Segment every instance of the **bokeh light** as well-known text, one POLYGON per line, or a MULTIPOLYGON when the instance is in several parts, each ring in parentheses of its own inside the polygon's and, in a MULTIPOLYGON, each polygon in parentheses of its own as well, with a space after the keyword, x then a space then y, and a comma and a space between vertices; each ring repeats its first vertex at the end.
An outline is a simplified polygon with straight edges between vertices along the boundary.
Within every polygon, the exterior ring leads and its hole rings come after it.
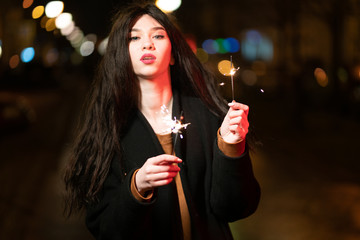
POLYGON ((73 19, 72 14, 68 13, 62 13, 56 18, 55 23, 55 24, 58 29, 62 29, 66 28, 73 22, 72 19, 73 19))
POLYGON ((218 44, 215 40, 211 39, 209 39, 205 40, 202 44, 202 48, 209 54, 214 54, 218 52, 219 48, 218 44))
POLYGON ((262 60, 269 61, 273 59, 274 50, 273 49, 273 44, 271 40, 269 38, 265 37, 264 37, 259 47, 259 51, 260 59, 262 60))
POLYGON ((32 17, 33 19, 37 19, 41 17, 44 13, 44 6, 40 5, 36 7, 35 7, 32 12, 32 17))
POLYGON ((28 8, 33 4, 33 0, 23 0, 23 4, 22 4, 24 9, 28 8))
POLYGON ((211 39, 209 39, 205 40, 202 44, 202 48, 209 54, 214 54, 218 53, 222 54, 227 53, 234 53, 239 51, 240 49, 240 45, 238 40, 234 38, 230 37, 230 38, 223 39, 225 38, 219 38, 215 40, 211 39))
POLYGON ((45 13, 48 18, 54 18, 60 15, 62 12, 64 8, 64 3, 61 1, 52 1, 48 3, 47 3, 45 7, 45 13))
POLYGON ((69 36, 68 34, 67 38, 70 42, 73 47, 76 48, 80 47, 82 43, 83 43, 85 39, 84 38, 84 33, 77 27, 76 26, 74 30, 69 36))
POLYGON ((218 51, 216 52, 223 54, 227 52, 226 47, 223 46, 228 44, 227 43, 226 40, 225 42, 223 38, 219 38, 214 41, 216 42, 218 47, 218 51))
POLYGON ((355 67, 353 71, 353 75, 356 80, 360 80, 360 66, 359 65, 355 67))
POLYGON ((225 47, 226 52, 233 53, 238 52, 240 49, 240 45, 238 40, 234 38, 230 37, 225 39, 224 38, 223 45, 224 49, 225 47))
POLYGON ((242 54, 246 60, 252 61, 259 60, 263 60, 268 61, 272 60, 273 56, 273 44, 271 40, 270 40, 265 36, 264 36, 259 32, 255 30, 250 30, 245 33, 245 37, 242 39, 241 44, 241 50, 242 54))
POLYGON ((101 55, 104 55, 105 54, 108 42, 108 38, 106 38, 102 40, 98 46, 97 51, 98 49, 98 53, 101 55))
POLYGON ((180 7, 181 3, 181 0, 157 0, 155 4, 164 12, 168 13, 176 10, 180 7))
POLYGON ((328 84, 328 77, 325 71, 321 68, 316 68, 314 71, 314 75, 317 82, 321 87, 326 87, 328 84))
POLYGON ((19 64, 20 63, 20 59, 18 55, 16 54, 17 55, 13 55, 9 60, 9 67, 12 69, 16 68, 19 64))
POLYGON ((231 74, 231 70, 233 67, 230 61, 228 60, 223 60, 218 63, 218 69, 221 74, 225 76, 230 76, 231 74))
POLYGON ((52 18, 50 20, 49 18, 45 25, 45 27, 46 31, 50 31, 49 32, 54 30, 56 29, 55 20, 56 19, 52 18))
POLYGON ((0 59, 2 55, 2 41, 0 39, 0 59))
POLYGON ((90 41, 86 41, 82 43, 80 47, 80 52, 81 56, 87 56, 91 55, 94 51, 95 46, 94 42, 90 41))
POLYGON ((83 33, 81 31, 78 27, 75 27, 73 31, 66 37, 70 42, 76 42, 78 38, 83 36, 83 33))
POLYGON ((58 61, 59 57, 59 51, 55 48, 50 48, 44 53, 43 57, 43 61, 45 66, 50 67, 52 66, 58 61))
POLYGON ((255 85, 257 81, 257 77, 255 72, 251 70, 247 69, 243 71, 242 72, 241 77, 243 82, 247 85, 249 86, 253 86, 255 85))
POLYGON ((45 29, 46 28, 46 24, 49 19, 47 16, 43 16, 40 21, 40 25, 42 29, 43 27, 45 29))
POLYGON ((63 36, 67 36, 71 34, 75 29, 75 27, 76 27, 74 22, 72 21, 67 27, 60 29, 60 31, 63 36))
POLYGON ((24 49, 23 49, 20 55, 21 61, 25 63, 32 61, 35 55, 35 51, 33 47, 29 47, 24 49))
POLYGON ((262 36, 258 31, 254 30, 248 30, 250 31, 246 32, 246 39, 251 43, 255 45, 260 44, 260 43, 262 40, 262 36))

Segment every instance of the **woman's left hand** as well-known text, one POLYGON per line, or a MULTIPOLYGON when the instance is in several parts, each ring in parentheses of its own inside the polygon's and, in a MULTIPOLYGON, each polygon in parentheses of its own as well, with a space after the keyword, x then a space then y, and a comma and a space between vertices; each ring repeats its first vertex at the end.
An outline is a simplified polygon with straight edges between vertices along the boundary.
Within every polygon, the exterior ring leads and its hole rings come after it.
POLYGON ((249 106, 233 101, 227 105, 231 108, 229 108, 228 112, 224 119, 220 129, 220 133, 224 141, 228 143, 236 143, 245 139, 248 132, 249 125, 248 118, 249 106))

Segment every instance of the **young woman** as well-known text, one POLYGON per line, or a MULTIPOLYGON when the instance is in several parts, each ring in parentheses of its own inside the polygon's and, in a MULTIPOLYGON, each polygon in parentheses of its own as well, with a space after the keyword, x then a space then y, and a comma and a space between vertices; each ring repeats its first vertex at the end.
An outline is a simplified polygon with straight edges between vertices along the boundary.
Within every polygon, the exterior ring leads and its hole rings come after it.
POLYGON ((217 91, 213 77, 204 68, 193 53, 184 38, 166 14, 151 4, 129 6, 116 16, 109 38, 107 50, 99 66, 97 75, 89 96, 87 108, 65 175, 65 181, 67 192, 67 208, 69 215, 74 210, 86 209, 86 225, 96 239, 232 239, 228 223, 248 216, 256 210, 260 195, 260 189, 253 173, 246 140, 249 125, 247 116, 249 107, 235 101, 227 105, 217 91), (168 113, 185 123, 190 123, 186 129, 181 129, 183 137, 166 130, 169 128, 161 113, 161 108, 166 108, 168 113))

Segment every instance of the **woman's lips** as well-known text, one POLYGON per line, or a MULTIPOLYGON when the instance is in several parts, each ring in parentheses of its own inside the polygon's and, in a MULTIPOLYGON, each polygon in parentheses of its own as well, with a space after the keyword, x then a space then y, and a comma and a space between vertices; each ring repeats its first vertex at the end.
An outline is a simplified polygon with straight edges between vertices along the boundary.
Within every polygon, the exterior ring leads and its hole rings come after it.
POLYGON ((144 63, 145 64, 150 64, 154 62, 155 62, 156 58, 154 55, 150 54, 145 54, 141 57, 140 61, 144 63))

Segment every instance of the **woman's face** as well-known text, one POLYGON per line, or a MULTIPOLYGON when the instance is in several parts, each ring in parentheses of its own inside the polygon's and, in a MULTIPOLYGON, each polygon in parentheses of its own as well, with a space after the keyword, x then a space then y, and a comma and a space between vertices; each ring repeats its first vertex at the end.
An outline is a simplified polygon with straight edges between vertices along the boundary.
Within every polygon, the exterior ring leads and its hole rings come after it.
POLYGON ((159 77, 169 76, 169 67, 171 59, 171 42, 164 27, 161 25, 153 18, 148 15, 142 15, 137 21, 131 30, 130 35, 129 52, 134 71, 139 80, 144 79, 155 79, 159 77))

